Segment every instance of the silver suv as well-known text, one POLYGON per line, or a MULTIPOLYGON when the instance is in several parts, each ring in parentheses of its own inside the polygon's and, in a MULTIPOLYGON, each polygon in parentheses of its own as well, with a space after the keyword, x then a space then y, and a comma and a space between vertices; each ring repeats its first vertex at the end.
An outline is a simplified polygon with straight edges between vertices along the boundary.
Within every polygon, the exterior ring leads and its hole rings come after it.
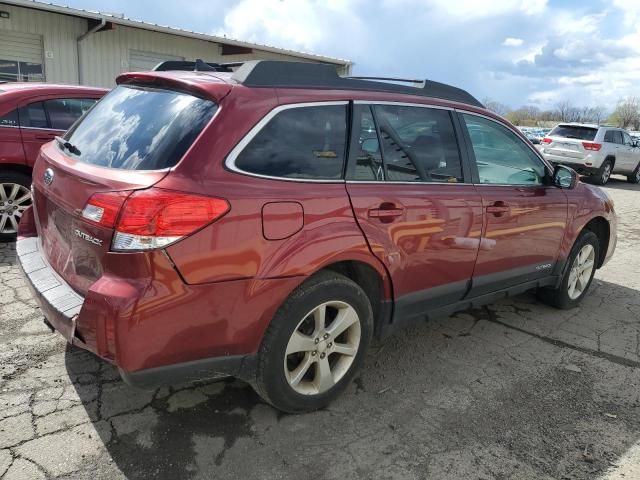
POLYGON ((541 142, 541 151, 545 159, 555 164, 561 164, 569 166, 584 175, 591 175, 596 183, 602 185, 606 184, 612 173, 625 175, 629 183, 640 183, 640 144, 630 136, 628 132, 619 128, 586 124, 569 123, 557 125, 541 142))

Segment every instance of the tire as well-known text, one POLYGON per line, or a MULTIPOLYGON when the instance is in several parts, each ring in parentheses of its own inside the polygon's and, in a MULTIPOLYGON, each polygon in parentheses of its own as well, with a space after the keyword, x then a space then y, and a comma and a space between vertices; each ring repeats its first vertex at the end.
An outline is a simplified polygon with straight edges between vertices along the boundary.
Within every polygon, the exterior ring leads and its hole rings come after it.
POLYGON ((610 160, 605 160, 601 166, 599 172, 593 176, 594 182, 599 185, 605 185, 609 180, 612 173, 613 167, 613 162, 610 160))
POLYGON ((600 243, 596 234, 590 231, 583 231, 576 241, 571 251, 565 271, 558 288, 545 288, 539 290, 539 297, 543 302, 560 309, 568 309, 576 307, 588 291, 597 267, 597 261, 600 251, 600 243), (583 270, 583 274, 576 277, 576 269, 586 265, 583 261, 584 257, 580 259, 578 255, 588 253, 587 260, 591 261, 590 272, 583 270), (576 285, 573 289, 571 285, 576 285))
POLYGON ((640 163, 636 168, 632 174, 627 176, 627 182, 632 184, 636 184, 640 183, 640 163))
POLYGON ((260 396, 276 408, 289 413, 298 413, 316 410, 326 406, 344 391, 361 365, 371 340, 373 329, 373 315, 370 302, 366 294, 356 283, 338 273, 323 271, 313 276, 297 288, 278 310, 266 332, 258 356, 256 378, 254 387, 260 396), (353 321, 348 328, 336 336, 328 333, 335 327, 338 316, 345 321, 353 321), (323 304, 325 311, 325 323, 320 327, 321 314, 323 304), (342 353, 342 349, 351 351, 352 355, 342 353), (329 375, 320 374, 328 371, 324 368, 328 368, 329 375))
POLYGON ((0 172, 0 242, 15 241, 17 234, 17 227, 21 216, 25 209, 31 205, 31 199, 30 192, 31 180, 30 176, 21 173, 9 171, 0 172))

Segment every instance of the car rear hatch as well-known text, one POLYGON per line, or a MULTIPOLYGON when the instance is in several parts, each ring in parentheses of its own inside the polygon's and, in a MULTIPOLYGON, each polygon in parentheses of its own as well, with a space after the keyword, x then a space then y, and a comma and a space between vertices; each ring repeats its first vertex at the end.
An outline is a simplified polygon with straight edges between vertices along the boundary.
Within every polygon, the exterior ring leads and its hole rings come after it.
POLYGON ((601 144, 594 142, 598 129, 594 127, 571 125, 557 125, 542 141, 544 148, 544 153, 564 158, 568 160, 582 160, 592 151, 597 151, 601 148, 601 144))
POLYGON ((106 255, 111 251, 115 233, 131 199, 151 190, 186 153, 216 112, 216 102, 173 89, 143 86, 121 85, 110 93, 61 139, 43 146, 33 174, 34 206, 36 225, 45 257, 56 272, 75 290, 83 295, 104 272, 106 255))

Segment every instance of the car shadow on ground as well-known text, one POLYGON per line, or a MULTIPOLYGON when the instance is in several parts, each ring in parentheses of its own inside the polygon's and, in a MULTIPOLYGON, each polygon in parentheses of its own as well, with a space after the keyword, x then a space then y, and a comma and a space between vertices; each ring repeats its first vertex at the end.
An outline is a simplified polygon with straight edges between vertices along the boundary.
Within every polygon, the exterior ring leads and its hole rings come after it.
MULTIPOLYGON (((610 188, 614 189, 619 190, 640 191, 640 184, 634 184, 627 182, 624 176, 615 175, 610 178, 606 185, 599 187, 606 189, 610 188)), ((599 186, 592 182, 589 177, 582 177, 581 180, 585 183, 593 185, 599 186)))
POLYGON ((539 304, 531 293, 442 319, 422 322, 372 347, 364 368, 342 397, 325 410, 304 415, 283 415, 264 403, 248 385, 238 381, 164 387, 151 392, 134 389, 122 383, 115 368, 97 361, 92 355, 68 345, 65 355, 66 369, 111 459, 128 479, 172 478, 262 478, 370 478, 378 472, 394 472, 401 478, 413 478, 431 472, 449 472, 437 478, 495 478, 497 474, 510 478, 596 478, 640 438, 640 403, 636 394, 640 379, 640 359, 636 342, 640 337, 640 291, 598 280, 581 308, 561 312, 539 304), (345 460, 340 471, 326 470, 333 457, 345 460))

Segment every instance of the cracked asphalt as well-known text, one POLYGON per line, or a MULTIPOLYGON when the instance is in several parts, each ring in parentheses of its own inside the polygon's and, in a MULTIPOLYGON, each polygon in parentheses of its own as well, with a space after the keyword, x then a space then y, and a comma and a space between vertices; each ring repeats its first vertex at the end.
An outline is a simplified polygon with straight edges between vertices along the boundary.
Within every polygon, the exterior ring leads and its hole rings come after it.
POLYGON ((261 401, 249 386, 236 382, 177 385, 147 392, 124 386, 114 368, 71 346, 46 328, 16 263, 14 245, 0 244, 0 478, 8 480, 71 479, 350 479, 640 479, 640 224, 640 187, 614 179, 606 189, 615 200, 620 221, 618 250, 609 264, 599 272, 581 308, 561 312, 536 302, 532 293, 435 321, 422 322, 371 348, 365 367, 344 395, 327 409, 306 415, 282 415, 261 401))

